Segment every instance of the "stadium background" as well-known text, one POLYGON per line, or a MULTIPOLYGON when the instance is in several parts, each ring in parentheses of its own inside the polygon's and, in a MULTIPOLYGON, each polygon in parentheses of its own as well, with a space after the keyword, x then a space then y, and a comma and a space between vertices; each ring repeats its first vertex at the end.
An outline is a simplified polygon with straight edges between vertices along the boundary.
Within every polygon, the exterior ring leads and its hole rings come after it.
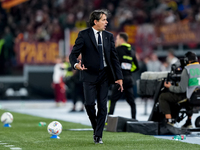
POLYGON ((200 0, 112 0, 1 0, 0 13, 0 99, 27 98, 39 98, 48 99, 54 97, 51 86, 54 60, 56 55, 68 56, 70 52, 79 31, 88 27, 87 21, 89 13, 95 9, 99 9, 103 8, 109 10, 111 15, 109 16, 107 30, 111 32, 115 35, 121 31, 127 32, 129 36, 129 42, 134 48, 137 53, 143 60, 153 53, 157 54, 160 61, 164 63, 169 49, 173 48, 177 57, 182 57, 187 50, 192 50, 200 57, 200 25, 200 0), (24 96, 19 93, 24 91, 29 93, 24 96), (9 89, 11 91, 9 96, 9 89))

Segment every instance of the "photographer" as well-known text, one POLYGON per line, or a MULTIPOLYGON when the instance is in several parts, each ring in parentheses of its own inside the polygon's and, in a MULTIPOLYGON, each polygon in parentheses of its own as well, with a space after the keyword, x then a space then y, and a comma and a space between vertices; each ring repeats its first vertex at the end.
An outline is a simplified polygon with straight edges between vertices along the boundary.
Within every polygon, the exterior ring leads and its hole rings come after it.
MULTIPOLYGON (((200 77, 200 67, 197 57, 195 53, 189 51, 185 54, 187 62, 186 65, 181 74, 181 79, 178 85, 173 85, 169 82, 166 82, 165 80, 164 86, 169 89, 169 91, 161 94, 159 97, 160 110, 165 114, 166 122, 171 125, 174 125, 175 121, 172 117, 170 107, 171 103, 172 105, 186 98, 190 98, 193 92, 196 88, 200 86, 198 81, 198 77, 200 77), (194 72, 198 70, 199 72, 194 72)), ((187 128, 191 128, 192 127, 191 120, 192 115, 190 115, 187 120, 185 124, 181 127, 187 128)))

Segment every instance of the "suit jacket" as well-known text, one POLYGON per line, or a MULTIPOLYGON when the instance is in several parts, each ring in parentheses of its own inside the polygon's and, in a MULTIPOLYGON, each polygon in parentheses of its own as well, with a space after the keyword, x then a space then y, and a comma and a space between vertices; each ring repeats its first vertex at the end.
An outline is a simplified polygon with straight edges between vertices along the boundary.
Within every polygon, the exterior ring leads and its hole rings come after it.
MULTIPOLYGON (((80 31, 74 45, 70 55, 69 57, 71 65, 74 67, 74 64, 77 63, 77 58, 81 52, 82 56, 82 63, 87 69, 88 70, 81 71, 81 80, 85 82, 92 82, 96 81, 97 78, 99 73, 100 64, 100 60, 98 48, 93 29, 91 27, 84 30, 80 31)), ((102 31, 103 46, 104 54, 108 69, 108 76, 110 83, 112 83, 117 80, 119 79, 123 79, 123 77, 120 66, 116 50, 115 49, 114 39, 112 34, 111 33, 106 31, 102 31)))

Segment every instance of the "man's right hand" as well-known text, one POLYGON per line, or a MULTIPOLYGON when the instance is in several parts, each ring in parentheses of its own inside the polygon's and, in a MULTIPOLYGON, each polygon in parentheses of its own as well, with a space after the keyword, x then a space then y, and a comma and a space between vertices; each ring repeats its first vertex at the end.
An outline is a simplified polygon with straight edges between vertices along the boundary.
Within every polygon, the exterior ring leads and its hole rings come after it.
POLYGON ((79 63, 75 65, 75 66, 76 69, 80 70, 84 71, 82 70, 87 70, 87 67, 86 69, 84 65, 85 64, 81 65, 81 60, 79 60, 79 63))
POLYGON ((119 89, 117 90, 121 90, 119 91, 123 92, 123 80, 121 79, 118 80, 114 82, 119 85, 119 89))
POLYGON ((167 89, 168 88, 172 85, 171 84, 169 81, 167 83, 165 80, 164 85, 167 89))

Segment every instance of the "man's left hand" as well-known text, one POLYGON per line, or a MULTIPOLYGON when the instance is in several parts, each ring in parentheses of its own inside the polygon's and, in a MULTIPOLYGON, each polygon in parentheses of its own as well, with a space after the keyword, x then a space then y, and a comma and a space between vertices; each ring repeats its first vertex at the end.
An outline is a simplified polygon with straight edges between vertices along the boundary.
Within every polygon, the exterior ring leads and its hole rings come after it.
POLYGON ((121 79, 114 82, 116 83, 120 86, 118 90, 122 90, 120 91, 123 92, 123 80, 121 79))

